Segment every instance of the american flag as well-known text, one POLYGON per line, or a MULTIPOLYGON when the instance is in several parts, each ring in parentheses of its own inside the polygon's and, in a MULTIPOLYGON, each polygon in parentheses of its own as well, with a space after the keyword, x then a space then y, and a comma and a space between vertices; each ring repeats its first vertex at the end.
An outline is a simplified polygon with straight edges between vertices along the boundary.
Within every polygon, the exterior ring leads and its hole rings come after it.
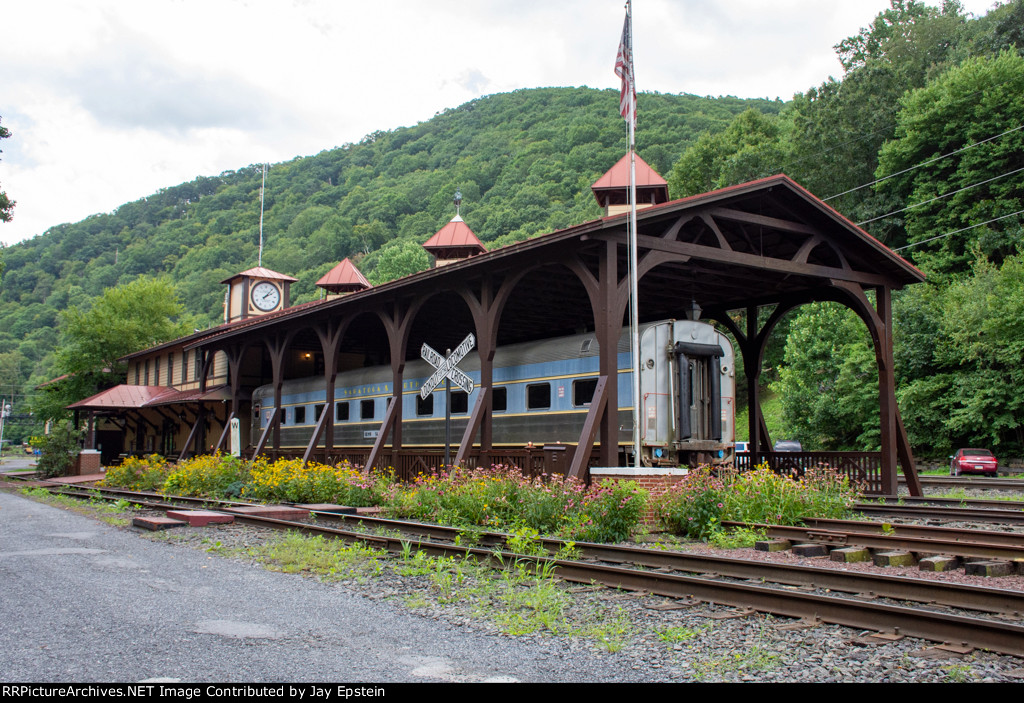
POLYGON ((620 105, 620 113, 627 122, 635 127, 635 111, 636 99, 632 51, 630 32, 630 15, 627 9, 621 38, 615 63, 615 74, 621 78, 620 105))

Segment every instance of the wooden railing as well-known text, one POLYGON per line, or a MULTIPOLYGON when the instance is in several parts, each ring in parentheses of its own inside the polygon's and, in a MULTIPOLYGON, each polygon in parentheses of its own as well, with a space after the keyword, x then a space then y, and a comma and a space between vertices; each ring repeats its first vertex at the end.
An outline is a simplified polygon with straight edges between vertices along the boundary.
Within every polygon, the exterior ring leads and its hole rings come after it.
MULTIPOLYGON (((546 474, 565 473, 571 460, 574 446, 560 445, 553 450, 542 447, 494 450, 487 453, 486 465, 516 466, 525 476, 532 478, 546 474)), ((440 450, 406 449, 395 450, 385 447, 376 462, 376 466, 392 469, 399 480, 412 481, 419 474, 440 470, 444 464, 444 452, 440 450)), ((366 448, 335 448, 328 457, 320 447, 309 457, 313 461, 335 464, 345 461, 356 467, 363 467, 368 459, 370 451, 366 448)), ((281 458, 299 458, 302 454, 301 450, 281 450, 265 449, 263 453, 270 460, 281 458)), ((480 450, 472 450, 463 463, 467 468, 475 469, 483 465, 480 450)), ((595 449, 588 465, 595 465, 599 458, 595 449)))
POLYGON ((781 452, 761 453, 754 457, 751 452, 736 452, 735 466, 743 471, 765 462, 775 472, 794 477, 801 477, 808 469, 827 466, 846 474, 852 482, 863 484, 865 494, 882 494, 881 465, 881 452, 824 452, 781 452))

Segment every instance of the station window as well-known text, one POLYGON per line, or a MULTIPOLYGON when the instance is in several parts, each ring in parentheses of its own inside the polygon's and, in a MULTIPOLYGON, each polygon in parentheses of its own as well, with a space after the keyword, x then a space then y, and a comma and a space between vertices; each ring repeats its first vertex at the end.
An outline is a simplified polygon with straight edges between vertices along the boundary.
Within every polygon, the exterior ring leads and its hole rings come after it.
POLYGON ((432 392, 425 400, 418 393, 415 397, 416 407, 416 416, 433 416, 434 410, 434 395, 432 392))
POLYGON ((167 367, 168 375, 168 385, 169 387, 174 385, 174 356, 173 352, 168 354, 168 363, 167 367))
POLYGON ((576 407, 590 406, 596 389, 597 379, 593 379, 582 379, 573 381, 573 405, 576 407))
POLYGON ((504 387, 492 388, 492 410, 495 412, 503 412, 507 410, 507 389, 504 387))
POLYGON ((341 422, 348 421, 350 416, 349 403, 346 401, 336 402, 336 422, 341 422))
POLYGON ((298 425, 300 424, 304 424, 306 419, 306 410, 305 406, 298 406, 294 408, 294 424, 298 425))
POLYGON ((136 362, 135 369, 135 384, 136 386, 140 385, 141 376, 140 375, 140 365, 136 362))
POLYGON ((161 366, 160 359, 159 357, 154 360, 154 384, 152 385, 159 386, 160 384, 160 376, 161 366))
POLYGON ((527 386, 527 410, 549 409, 551 406, 551 388, 549 383, 533 384, 527 386))
POLYGON ((360 401, 360 409, 361 419, 375 419, 375 401, 371 399, 360 401))
POLYGON ((144 384, 142 385, 149 386, 150 384, 150 365, 149 360, 146 360, 144 366, 144 384))

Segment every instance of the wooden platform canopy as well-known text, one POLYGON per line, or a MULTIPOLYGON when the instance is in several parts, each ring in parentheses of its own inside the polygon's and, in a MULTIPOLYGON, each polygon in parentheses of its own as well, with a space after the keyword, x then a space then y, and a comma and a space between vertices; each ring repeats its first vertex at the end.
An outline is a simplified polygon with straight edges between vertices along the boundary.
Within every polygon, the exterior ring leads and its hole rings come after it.
MULTIPOLYGON (((311 373, 298 360, 316 354, 328 389, 327 402, 304 457, 333 454, 334 380, 349 354, 391 366, 393 397, 400 400, 405 362, 418 358, 422 343, 437 349, 454 348, 469 331, 476 335, 481 371, 480 388, 456 457, 459 462, 471 453, 485 460, 492 449, 490 394, 495 350, 502 345, 592 331, 600 344, 600 377, 616 379, 615 349, 627 314, 627 215, 619 214, 581 224, 341 297, 298 306, 203 334, 185 348, 201 350, 208 364, 217 351, 228 355, 230 411, 225 417, 244 417, 254 387, 273 383, 279 409, 283 381, 311 373)), ((892 341, 892 291, 925 279, 921 272, 787 177, 781 175, 650 207, 638 212, 639 315, 641 322, 683 317, 694 301, 703 309, 702 319, 717 321, 733 335, 743 359, 748 385, 749 432, 753 458, 771 453, 757 389, 767 338, 782 316, 798 306, 815 301, 835 301, 852 309, 865 323, 873 343, 877 362, 881 448, 881 494, 896 494, 897 465, 902 465, 913 493, 919 493, 910 446, 895 401, 892 341), (767 319, 759 323, 758 310, 768 308, 767 319)), ((596 438, 618 438, 617 383, 604 383, 591 406, 570 472, 582 475, 596 438)), ((386 447, 402 448, 402 403, 391 402, 367 464, 372 467, 386 447)), ((251 439, 257 453, 280 447, 280 417, 275 415, 263 437, 251 439)), ((600 465, 616 465, 618 448, 615 440, 599 443, 600 465)), ((201 433, 193 432, 196 452, 205 446, 201 433)), ((223 446, 226 427, 215 447, 223 446)))

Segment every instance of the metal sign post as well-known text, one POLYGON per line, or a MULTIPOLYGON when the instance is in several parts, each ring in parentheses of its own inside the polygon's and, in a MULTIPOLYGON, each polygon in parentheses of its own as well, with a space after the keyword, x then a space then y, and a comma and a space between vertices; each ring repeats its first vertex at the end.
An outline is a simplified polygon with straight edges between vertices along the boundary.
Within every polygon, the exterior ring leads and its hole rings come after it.
POLYGON ((433 366, 436 370, 421 387, 420 392, 421 399, 426 400, 443 379, 445 383, 445 402, 446 408, 445 431, 445 467, 450 466, 450 445, 451 415, 450 411, 451 389, 451 382, 468 394, 472 393, 474 385, 471 379, 456 366, 475 346, 475 337, 471 332, 454 351, 447 350, 444 357, 424 342, 421 348, 421 357, 433 366))

